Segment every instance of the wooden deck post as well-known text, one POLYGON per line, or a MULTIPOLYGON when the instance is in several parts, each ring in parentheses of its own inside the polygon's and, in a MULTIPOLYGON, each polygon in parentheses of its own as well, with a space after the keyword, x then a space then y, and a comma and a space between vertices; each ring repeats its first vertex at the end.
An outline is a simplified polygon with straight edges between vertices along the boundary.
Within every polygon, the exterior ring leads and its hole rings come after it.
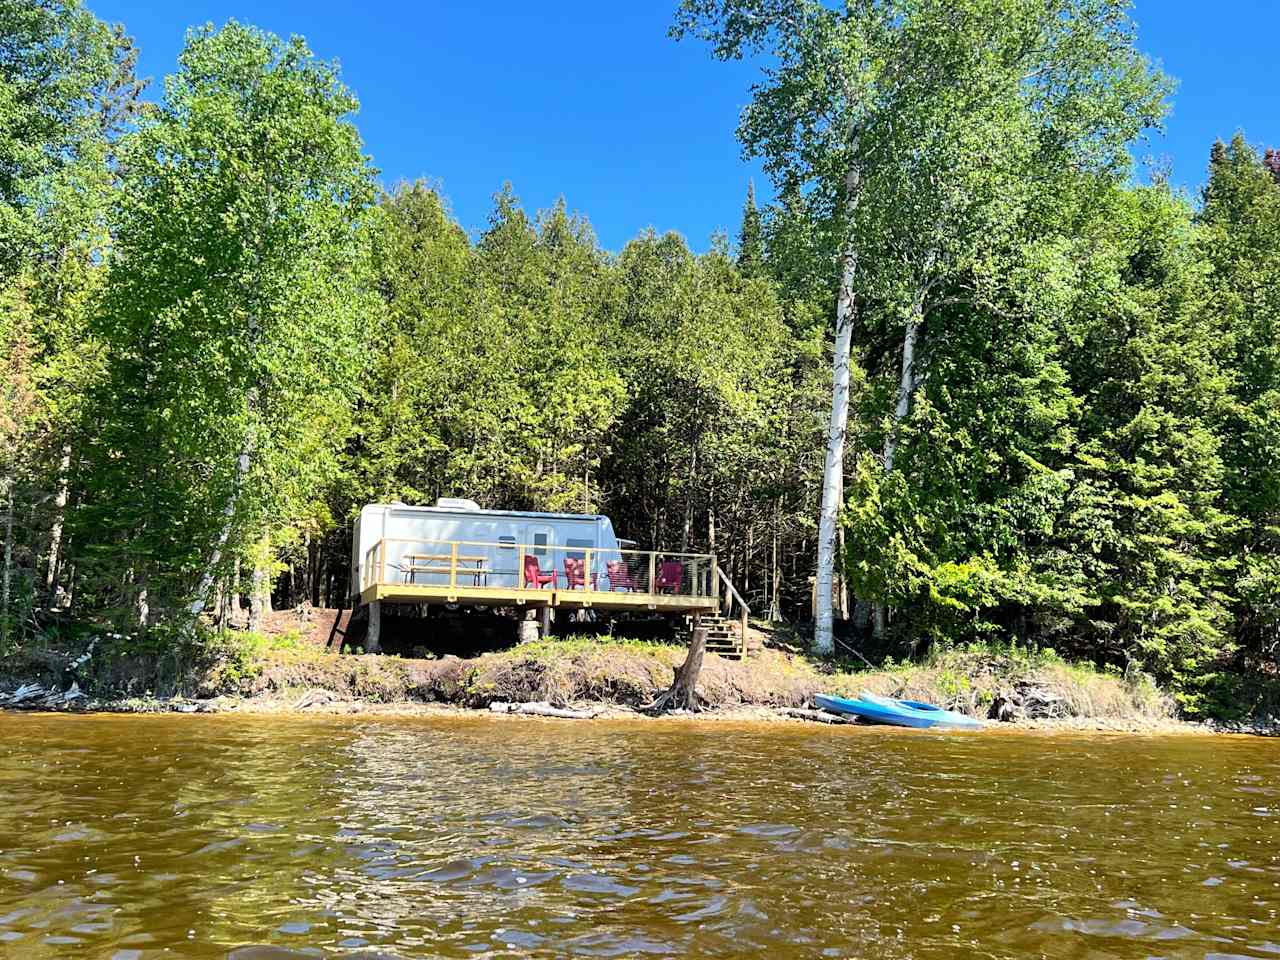
POLYGON ((380 638, 381 622, 381 601, 375 600, 370 604, 367 640, 365 648, 366 653, 375 654, 381 652, 380 638))

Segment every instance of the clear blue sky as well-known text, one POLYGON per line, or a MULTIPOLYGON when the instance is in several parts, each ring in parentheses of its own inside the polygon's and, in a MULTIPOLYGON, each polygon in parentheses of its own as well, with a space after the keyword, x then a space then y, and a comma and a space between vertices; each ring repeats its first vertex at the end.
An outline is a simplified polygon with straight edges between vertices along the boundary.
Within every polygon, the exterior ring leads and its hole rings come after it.
MULTIPOLYGON (((760 194, 770 193, 757 167, 743 163, 733 130, 755 72, 748 64, 718 64, 698 41, 673 42, 665 35, 676 0, 510 2, 506 0, 344 4, 328 0, 197 0, 178 3, 137 0, 87 0, 99 17, 123 23, 141 46, 140 71, 158 81, 174 68, 187 26, 234 17, 280 34, 301 33, 319 56, 340 60, 345 80, 362 101, 357 123, 385 184, 424 176, 440 183, 462 225, 473 232, 483 228, 494 192, 508 179, 528 209, 548 207, 563 193, 570 207, 587 215, 605 247, 616 251, 643 227, 679 231, 699 250, 717 228, 735 233, 748 178, 755 177, 760 194)), ((1280 145, 1280 111, 1274 66, 1280 13, 1277 0, 1137 0, 1141 47, 1179 81, 1167 133, 1135 152, 1169 159, 1176 183, 1195 189, 1202 182, 1210 144, 1242 128, 1252 142, 1280 145)))

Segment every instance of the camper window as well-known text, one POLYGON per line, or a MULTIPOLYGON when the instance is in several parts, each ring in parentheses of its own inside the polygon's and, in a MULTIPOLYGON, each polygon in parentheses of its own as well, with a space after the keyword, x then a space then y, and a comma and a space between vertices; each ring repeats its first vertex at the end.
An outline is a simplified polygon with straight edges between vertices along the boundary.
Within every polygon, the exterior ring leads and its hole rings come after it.
MULTIPOLYGON (((590 540, 576 539, 570 538, 566 540, 567 547, 580 548, 589 548, 594 546, 594 542, 590 540)), ((585 552, 581 549, 569 551, 566 555, 570 558, 577 559, 585 559, 585 552)))
POLYGON ((548 542, 548 535, 545 533, 535 533, 533 537, 534 550, 533 553, 537 556, 546 556, 546 546, 548 542))
POLYGON ((498 542, 500 549, 511 550, 515 548, 516 542, 515 537, 509 536, 499 536, 498 542))

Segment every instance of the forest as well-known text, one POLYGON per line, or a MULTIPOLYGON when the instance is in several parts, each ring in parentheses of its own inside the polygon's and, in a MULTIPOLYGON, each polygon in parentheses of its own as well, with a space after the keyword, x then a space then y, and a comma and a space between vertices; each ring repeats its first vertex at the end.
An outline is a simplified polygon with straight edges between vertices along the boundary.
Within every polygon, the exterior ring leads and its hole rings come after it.
POLYGON ((147 90, 129 34, 72 0, 0 0, 0 505, 3 542, 0 653, 65 631, 108 629, 163 638, 197 623, 255 628, 271 606, 340 606, 347 597, 351 519, 364 503, 469 497, 488 507, 604 513, 643 547, 713 551, 759 617, 813 625, 817 653, 830 654, 832 629, 872 660, 965 643, 1023 644, 1157 677, 1194 713, 1242 674, 1280 670, 1280 156, 1229 130, 1205 148, 1206 182, 1192 195, 1131 159, 1143 133, 1161 124, 1173 86, 1137 48, 1126 2, 1108 0, 688 0, 673 13, 672 42, 703 43, 716 59, 757 58, 763 65, 738 128, 745 155, 761 159, 778 200, 760 205, 747 181, 739 229, 705 239, 643 231, 617 252, 602 250, 586 217, 565 204, 528 212, 510 184, 498 184, 486 227, 470 236, 433 183, 383 184, 359 137, 357 102, 335 66, 305 45, 234 21, 192 28, 174 73, 147 90))

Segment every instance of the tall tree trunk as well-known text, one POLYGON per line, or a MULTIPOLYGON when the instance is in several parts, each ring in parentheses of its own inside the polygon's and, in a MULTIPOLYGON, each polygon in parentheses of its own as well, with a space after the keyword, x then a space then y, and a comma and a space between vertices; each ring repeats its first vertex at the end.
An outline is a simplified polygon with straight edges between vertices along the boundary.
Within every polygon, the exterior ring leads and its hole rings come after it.
POLYGON ((680 551, 683 553, 688 551, 691 532, 693 513, 693 505, 698 459, 698 446, 696 440, 691 446, 690 459, 688 473, 688 485, 686 495, 685 510, 680 551))
POLYGON ((274 610, 273 600, 274 590, 274 581, 270 574, 268 569, 264 567, 262 576, 260 581, 262 589, 262 605, 264 614, 271 614, 274 610))
POLYGON ((717 553, 717 537, 718 533, 717 524, 717 518, 715 494, 715 487, 713 486, 710 493, 710 501, 708 509, 708 552, 714 555, 717 553))
POLYGON ((892 472, 899 441, 899 428, 909 414, 911 397, 915 386, 915 357, 920 328, 920 314, 916 310, 906 328, 903 342, 900 380, 892 423, 885 440, 884 451, 884 470, 886 474, 892 472))
POLYGON ((260 579, 262 575, 260 567, 255 566, 251 578, 251 584, 249 602, 249 608, 248 629, 253 632, 261 632, 263 613, 261 599, 261 588, 260 579))
MULTIPOLYGON (((833 377, 832 402, 824 469, 815 579, 817 598, 815 617, 814 651, 820 655, 828 655, 834 652, 832 592, 836 543, 836 529, 841 507, 844 455, 850 392, 850 359, 855 312, 854 284, 857 278, 858 252, 854 233, 855 219, 861 192, 861 168, 855 161, 846 174, 844 206, 846 239, 840 258, 840 282, 837 302, 835 343, 833 349, 833 377)), ((860 136, 855 129, 850 138, 851 154, 857 157, 860 136)))
POLYGON ((5 506, 3 564, 2 585, 0 589, 0 649, 7 647, 10 637, 10 611, 12 592, 14 499, 13 494, 15 483, 14 473, 10 471, 3 481, 3 489, 5 506))
POLYGON ((773 622, 781 619, 780 606, 780 585, 781 569, 779 561, 779 526, 780 498, 776 498, 774 504, 774 513, 773 517, 771 571, 769 612, 766 618, 773 622))
POLYGON ((69 483, 68 478, 71 456, 71 445, 63 445, 58 478, 58 489, 54 502, 55 510, 50 530, 46 575, 46 593, 54 602, 54 606, 60 606, 65 596, 60 583, 59 573, 65 513, 68 500, 69 483))
POLYGON ((243 625, 243 609, 241 589, 241 562, 238 556, 234 561, 232 577, 229 591, 230 595, 229 600, 230 607, 229 622, 238 627, 243 625))
POLYGON ((137 621, 140 629, 145 630, 149 625, 149 604, 148 579, 145 572, 139 575, 136 601, 137 621))
POLYGON ((271 613, 271 579, 266 568, 266 561, 262 560, 255 563, 251 579, 250 609, 249 616, 249 630, 257 632, 262 631, 265 614, 271 613))
POLYGON ((818 539, 814 649, 819 655, 830 655, 834 649, 833 618, 833 584, 837 526, 840 509, 845 445, 850 389, 850 359, 854 318, 853 284, 856 277, 857 257, 851 242, 842 257, 842 274, 837 310, 837 322, 833 356, 833 393, 822 492, 818 539))
POLYGON ((246 435, 244 443, 238 456, 232 489, 222 512, 222 526, 214 548, 209 558, 195 592, 193 601, 188 608, 189 617, 194 621, 204 610, 210 590, 214 582, 223 552, 229 539, 237 506, 249 468, 254 445, 252 429, 246 435))
MULTIPOLYGON (((914 302, 911 317, 904 333, 899 386, 892 421, 884 445, 884 471, 886 475, 892 472, 899 442, 900 427, 909 414, 911 398, 917 383, 915 368, 917 346, 923 319, 923 292, 914 302)), ((883 600, 875 603, 873 619, 873 632, 877 639, 883 638, 887 627, 887 610, 883 600)))

